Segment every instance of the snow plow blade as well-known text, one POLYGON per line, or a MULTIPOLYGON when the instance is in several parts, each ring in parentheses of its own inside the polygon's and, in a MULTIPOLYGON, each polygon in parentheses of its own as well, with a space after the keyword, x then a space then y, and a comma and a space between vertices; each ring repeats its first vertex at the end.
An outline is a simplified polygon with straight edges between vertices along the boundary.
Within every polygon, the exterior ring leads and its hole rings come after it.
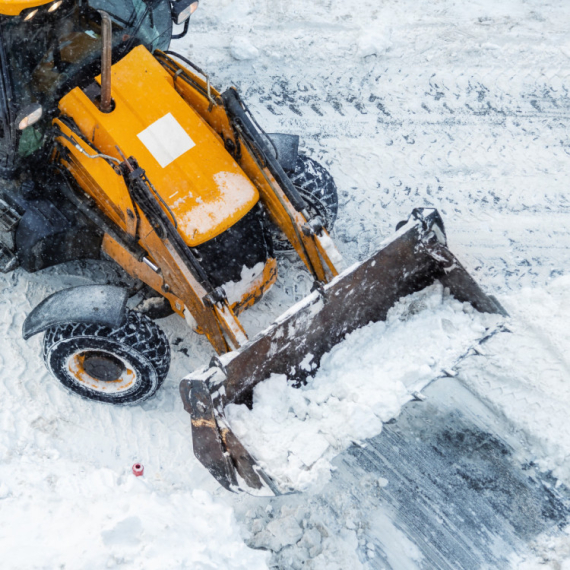
POLYGON ((483 291, 446 246, 443 224, 438 212, 432 209, 416 209, 403 227, 367 260, 346 270, 328 284, 319 288, 278 318, 273 324, 238 350, 212 359, 210 366, 196 371, 181 381, 180 388, 183 401, 192 418, 194 453, 221 485, 230 490, 258 493, 263 490, 277 493, 276 487, 230 430, 224 416, 224 408, 228 403, 250 404, 254 387, 272 374, 285 374, 293 382, 299 385, 319 367, 320 359, 351 332, 370 323, 385 320, 389 309, 401 298, 418 291, 439 280, 458 301, 468 302, 480 312, 507 314, 497 300, 483 291), (202 426, 199 406, 186 404, 196 400, 209 394, 210 410, 207 432, 202 426), (244 477, 244 464, 256 478, 244 477), (221 456, 231 459, 220 469, 221 456))

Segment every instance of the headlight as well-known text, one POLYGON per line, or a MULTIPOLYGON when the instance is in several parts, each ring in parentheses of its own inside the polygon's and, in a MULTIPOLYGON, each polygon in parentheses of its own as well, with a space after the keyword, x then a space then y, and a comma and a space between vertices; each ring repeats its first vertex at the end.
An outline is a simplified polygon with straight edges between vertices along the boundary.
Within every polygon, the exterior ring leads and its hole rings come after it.
POLYGON ((19 130, 23 130, 39 121, 42 116, 43 112, 43 108, 38 104, 31 104, 22 109, 17 116, 16 121, 19 130))
POLYGON ((35 9, 30 12, 24 17, 24 21, 29 21, 33 19, 38 12, 38 9, 35 9))
POLYGON ((172 9, 172 17, 173 21, 177 24, 181 24, 190 18, 190 17, 197 9, 199 4, 198 0, 179 0, 173 4, 172 9))
POLYGON ((55 2, 49 7, 48 12, 49 13, 55 12, 61 5, 63 2, 63 0, 59 0, 55 2))

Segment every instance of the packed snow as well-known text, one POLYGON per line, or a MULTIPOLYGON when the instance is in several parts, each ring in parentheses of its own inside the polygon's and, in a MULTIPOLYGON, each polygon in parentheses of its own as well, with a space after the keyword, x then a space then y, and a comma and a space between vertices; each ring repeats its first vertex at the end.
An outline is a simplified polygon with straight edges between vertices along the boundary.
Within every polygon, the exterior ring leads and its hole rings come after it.
MULTIPOLYGON (((570 6, 561 0, 395 1, 207 0, 193 16, 189 36, 171 46, 209 72, 216 87, 236 85, 266 131, 301 134, 303 151, 329 167, 340 190, 339 218, 333 237, 348 264, 366 258, 416 206, 437 207, 445 221, 451 249, 486 290, 495 293, 509 312, 511 333, 498 334, 485 345, 485 355, 472 355, 462 363, 458 378, 508 423, 515 437, 545 472, 551 471, 559 488, 570 484, 570 430, 567 419, 570 402, 570 289, 569 110, 570 6)), ((44 370, 39 337, 24 343, 20 329, 26 314, 49 293, 74 285, 125 281, 125 277, 104 263, 79 263, 29 276, 21 270, 0 277, 0 550, 3 569, 88 568, 327 568, 423 568, 420 550, 392 521, 390 512, 354 509, 347 496, 311 493, 268 499, 233 496, 221 489, 193 456, 188 414, 182 409, 177 386, 183 376, 208 362, 213 353, 205 338, 191 332, 177 316, 160 321, 173 347, 173 364, 168 379, 154 399, 139 406, 119 408, 82 400, 66 390, 44 370), (146 466, 144 476, 136 479, 130 469, 136 461, 146 466), (383 560, 370 536, 385 537, 383 560)), ((411 312, 414 300, 404 301, 387 322, 359 330, 326 358, 323 367, 304 389, 295 392, 279 377, 259 387, 253 411, 231 408, 233 426, 277 476, 303 489, 327 479, 334 456, 350 443, 381 430, 420 383, 438 375, 486 327, 486 318, 468 311, 435 288, 421 296, 426 308, 411 312)), ((309 293, 312 282, 298 261, 282 257, 278 281, 270 293, 240 318, 251 336, 309 293)), ((558 536, 543 535, 511 559, 511 568, 562 570, 570 567, 570 538, 564 529, 558 536)), ((386 477, 357 482, 378 495, 392 484, 386 477)))
MULTIPOLYGON (((286 487, 305 490, 312 484, 326 482, 331 468, 330 459, 354 442, 360 442, 381 432, 382 424, 397 416, 402 405, 431 380, 451 369, 458 358, 502 320, 499 316, 477 313, 470 304, 459 302, 449 296, 439 283, 402 300, 390 310, 386 321, 370 324, 352 333, 323 358, 316 374, 300 389, 293 388, 285 375, 276 375, 255 387, 252 411, 244 405, 229 404, 225 409, 232 429, 268 472, 286 487)), ((311 370, 311 354, 304 361, 305 368, 311 370)))
POLYGON ((27 345, 21 338, 22 320, 33 304, 63 284, 69 286, 85 283, 95 273, 99 279, 112 278, 106 267, 79 267, 62 277, 58 271, 30 277, 18 273, 2 277, 0 292, 0 330, 2 336, 0 398, 0 549, 3 568, 20 569, 85 568, 144 568, 161 570, 165 568, 266 568, 266 553, 247 548, 243 542, 245 535, 227 502, 213 496, 209 478, 192 459, 188 415, 181 408, 176 392, 159 394, 155 400, 138 407, 115 407, 94 404, 76 397, 60 387, 43 367, 39 337, 27 345), (144 465, 144 476, 137 478, 133 475, 132 466, 138 462, 144 465))

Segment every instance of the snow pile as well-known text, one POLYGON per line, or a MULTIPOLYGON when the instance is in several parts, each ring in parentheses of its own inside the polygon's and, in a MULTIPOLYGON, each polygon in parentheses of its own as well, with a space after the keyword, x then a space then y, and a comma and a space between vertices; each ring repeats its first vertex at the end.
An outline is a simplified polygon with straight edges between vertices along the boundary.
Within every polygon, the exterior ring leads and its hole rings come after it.
MULTIPOLYGON (((0 546, 2 570, 73 568, 92 570, 117 567, 141 570, 229 568, 234 569, 266 568, 266 553, 248 548, 230 505, 213 494, 220 493, 219 486, 193 456, 189 416, 182 408, 177 388, 184 371, 204 360, 204 354, 190 359, 182 353, 191 342, 196 351, 201 339, 184 329, 184 322, 178 318, 164 328, 169 332, 173 353, 172 373, 155 398, 140 406, 115 406, 84 400, 67 390, 46 371, 41 358, 40 337, 25 343, 21 336, 22 321, 31 308, 54 290, 49 282, 61 287, 83 284, 83 277, 59 274, 60 269, 30 276, 20 272, 0 276, 0 385, 0 546), (145 468, 144 477, 136 478, 130 469, 135 462, 141 462, 145 468), (177 337, 178 329, 185 338, 177 337)), ((80 264, 74 268, 102 279, 105 266, 80 264)))
POLYGON ((387 321, 371 324, 354 332, 322 359, 320 368, 302 389, 292 389, 284 375, 275 375, 255 388, 253 409, 249 410, 245 405, 229 405, 225 410, 233 430, 264 467, 279 480, 299 489, 306 489, 309 485, 327 480, 331 467, 329 460, 352 443, 374 436, 381 431, 383 423, 397 416, 402 405, 410 400, 410 394, 424 386, 448 368, 500 318, 495 315, 484 315, 476 312, 471 305, 458 302, 447 294, 441 285, 436 284, 402 300, 390 310, 387 321))
POLYGON ((230 45, 230 52, 233 58, 239 61, 256 59, 259 55, 259 51, 250 41, 247 37, 243 36, 236 36, 232 41, 230 45))
POLYGON ((86 470, 70 461, 54 461, 50 470, 43 462, 34 462, 26 457, 8 481, 3 477, 1 496, 0 548, 2 552, 2 568, 80 568, 86 570, 120 567, 162 570, 166 568, 223 569, 265 568, 263 554, 249 549, 244 543, 231 509, 205 491, 176 491, 166 494, 157 491, 154 483, 127 473, 119 474, 107 469, 86 470))
POLYGON ((376 26, 371 29, 364 29, 361 36, 358 38, 357 47, 358 55, 363 58, 371 56, 379 56, 383 54, 392 47, 392 43, 389 38, 389 31, 385 30, 382 30, 380 26, 376 26))
POLYGON ((552 471, 554 476, 570 486, 570 423, 567 418, 570 404, 570 275, 556 278, 543 289, 524 289, 507 299, 507 309, 513 317, 512 323, 513 335, 499 334, 486 347, 487 357, 469 359, 462 368, 460 377, 488 403, 509 420, 537 457, 536 463, 545 470, 552 471))

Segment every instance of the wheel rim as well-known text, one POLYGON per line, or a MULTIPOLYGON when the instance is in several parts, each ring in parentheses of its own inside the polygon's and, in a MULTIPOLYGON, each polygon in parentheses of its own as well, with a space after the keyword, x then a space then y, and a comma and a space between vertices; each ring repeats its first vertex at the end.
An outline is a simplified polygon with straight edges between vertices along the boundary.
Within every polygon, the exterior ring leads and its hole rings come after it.
POLYGON ((135 386, 137 379, 137 373, 125 359, 104 350, 82 350, 74 353, 68 358, 67 367, 70 377, 79 384, 97 392, 108 394, 117 394, 126 392, 135 386))

